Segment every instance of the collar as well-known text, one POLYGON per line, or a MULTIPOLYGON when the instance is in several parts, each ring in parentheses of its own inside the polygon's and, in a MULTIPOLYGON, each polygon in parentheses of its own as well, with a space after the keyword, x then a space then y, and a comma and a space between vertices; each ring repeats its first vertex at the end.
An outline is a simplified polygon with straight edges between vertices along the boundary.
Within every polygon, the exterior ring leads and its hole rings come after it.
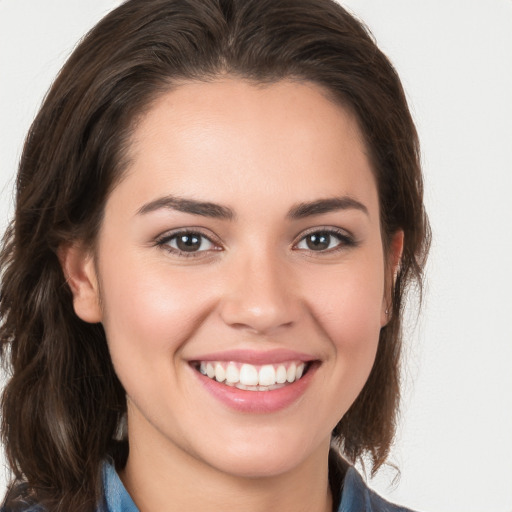
MULTIPOLYGON (((330 484, 333 489, 333 498, 338 502, 341 494, 341 502, 336 510, 340 512, 413 512, 403 508, 397 507, 384 500, 368 488, 355 468, 339 457, 335 463, 331 454, 330 461, 330 484)), ((102 470, 104 490, 104 502, 97 512, 140 512, 124 486, 111 462, 104 462, 102 470)))
POLYGON ((99 508, 97 512, 140 512, 128 492, 125 488, 117 473, 113 464, 109 461, 103 463, 102 473, 103 477, 104 497, 104 504, 99 508))

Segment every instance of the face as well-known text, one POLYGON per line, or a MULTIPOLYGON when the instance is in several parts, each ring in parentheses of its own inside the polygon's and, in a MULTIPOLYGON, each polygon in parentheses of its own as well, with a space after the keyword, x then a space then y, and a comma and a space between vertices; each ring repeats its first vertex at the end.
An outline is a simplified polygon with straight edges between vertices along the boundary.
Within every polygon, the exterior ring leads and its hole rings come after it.
POLYGON ((360 393, 374 362, 380 330, 386 321, 385 261, 380 228, 377 188, 359 128, 352 114, 326 97, 317 85, 285 81, 263 87, 228 78, 212 83, 187 83, 161 97, 137 126, 131 144, 129 169, 108 199, 95 253, 69 265, 77 312, 84 320, 103 322, 113 363, 127 394, 130 447, 158 457, 169 454, 187 457, 226 473, 249 476, 279 474, 328 449, 331 431, 360 393))

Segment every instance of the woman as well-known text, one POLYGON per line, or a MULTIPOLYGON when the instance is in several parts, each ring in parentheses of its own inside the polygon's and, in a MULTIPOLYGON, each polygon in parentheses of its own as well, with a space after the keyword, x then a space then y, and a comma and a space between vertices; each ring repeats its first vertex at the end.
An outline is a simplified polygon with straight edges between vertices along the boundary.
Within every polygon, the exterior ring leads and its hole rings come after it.
POLYGON ((175 0, 129 0, 102 20, 75 50, 52 87, 28 135, 19 170, 15 218, 6 235, 2 253, 1 340, 13 374, 3 395, 3 437, 14 480, 4 504, 5 510, 40 508, 47 510, 223 510, 236 507, 252 510, 398 510, 368 490, 350 463, 367 456, 376 471, 385 462, 393 436, 399 396, 400 326, 404 294, 412 279, 419 283, 430 236, 423 204, 417 137, 397 75, 361 24, 330 0, 175 0))

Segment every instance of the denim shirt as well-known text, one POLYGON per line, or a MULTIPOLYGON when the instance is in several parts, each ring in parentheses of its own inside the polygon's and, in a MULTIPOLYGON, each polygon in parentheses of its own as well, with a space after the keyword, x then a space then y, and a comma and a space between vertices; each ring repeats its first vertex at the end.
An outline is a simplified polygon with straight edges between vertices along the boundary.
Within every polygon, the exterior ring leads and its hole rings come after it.
MULTIPOLYGON (((338 512, 412 512, 410 510, 391 504, 379 496, 368 488, 355 468, 349 465, 342 482, 341 502, 338 508, 338 512)), ((140 512, 126 490, 119 477, 115 469, 111 464, 105 463, 103 469, 103 476, 105 499, 104 505, 98 509, 98 512, 140 512)))

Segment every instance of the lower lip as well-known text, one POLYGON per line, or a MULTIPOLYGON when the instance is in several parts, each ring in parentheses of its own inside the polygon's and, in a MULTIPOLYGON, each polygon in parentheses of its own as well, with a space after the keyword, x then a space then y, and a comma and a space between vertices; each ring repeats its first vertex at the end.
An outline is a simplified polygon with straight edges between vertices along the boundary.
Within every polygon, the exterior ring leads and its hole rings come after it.
POLYGON ((318 366, 312 363, 305 375, 300 379, 279 389, 264 391, 249 391, 240 389, 220 383, 215 380, 203 375, 198 371, 194 369, 193 370, 206 390, 223 403, 229 407, 238 411, 252 413, 266 413, 275 412, 286 408, 299 399, 306 391, 318 366))

